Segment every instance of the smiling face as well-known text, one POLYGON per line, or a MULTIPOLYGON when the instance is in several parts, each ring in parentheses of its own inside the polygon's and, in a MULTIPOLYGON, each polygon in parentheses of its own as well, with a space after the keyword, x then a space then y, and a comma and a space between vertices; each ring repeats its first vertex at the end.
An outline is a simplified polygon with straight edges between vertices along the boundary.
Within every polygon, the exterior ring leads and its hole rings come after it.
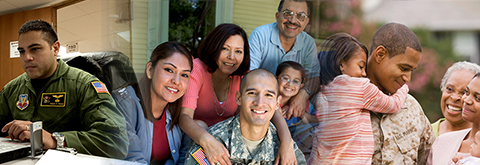
POLYGON ((18 49, 20 53, 20 57, 21 63, 23 68, 27 74, 31 79, 43 79, 52 76, 55 71, 57 66, 57 62, 56 60, 58 52, 59 52, 60 44, 57 40, 51 47, 47 41, 43 39, 42 31, 29 31, 19 36, 18 49))
POLYGON ((340 67, 341 72, 342 70, 342 74, 344 74, 348 75, 352 77, 366 77, 366 73, 365 70, 367 58, 365 51, 362 50, 364 49, 359 48, 351 55, 353 56, 347 60, 349 61, 342 61, 342 65, 340 67))
POLYGON ((309 21, 309 17, 303 21, 298 20, 295 15, 290 19, 285 18, 283 12, 286 11, 291 11, 295 13, 305 13, 308 17, 308 7, 306 2, 296 2, 292 0, 285 0, 282 9, 278 12, 276 14, 277 25, 279 30, 281 40, 290 38, 294 38, 304 30, 309 21))
POLYGON ((244 42, 243 38, 239 35, 232 35, 226 40, 216 63, 218 67, 218 71, 222 72, 222 73, 230 75, 238 69, 242 62, 244 57, 244 42))
POLYGON ((463 104, 462 97, 465 93, 466 86, 467 86, 474 74, 472 71, 465 69, 460 69, 462 70, 457 70, 451 73, 446 82, 445 88, 442 92, 441 103, 441 109, 442 113, 446 119, 450 122, 458 124, 466 123, 465 122, 462 117, 462 108, 463 104))
POLYGON ((287 67, 277 78, 277 80, 279 87, 279 94, 284 98, 288 98, 296 95, 299 91, 299 89, 303 87, 302 81, 301 72, 291 67, 287 67))
POLYGON ((409 47, 407 47, 404 54, 400 54, 390 58, 387 53, 385 49, 381 46, 377 47, 378 50, 373 51, 369 58, 367 67, 368 67, 367 71, 368 73, 367 75, 371 81, 381 89, 384 93, 388 93, 393 94, 406 83, 411 80, 411 75, 412 71, 416 68, 419 62, 421 57, 421 53, 409 47))
POLYGON ((175 101, 181 97, 185 92, 188 86, 190 73, 191 71, 189 62, 186 56, 177 52, 174 53, 174 54, 167 58, 158 61, 154 69, 150 61, 147 65, 147 77, 152 80, 151 91, 152 97, 156 97, 160 99, 170 103, 175 101))
POLYGON ((274 113, 278 106, 282 96, 278 96, 278 86, 275 78, 273 74, 270 76, 264 73, 249 73, 247 82, 245 83, 244 87, 239 90, 236 94, 236 101, 239 106, 240 122, 242 126, 251 127, 267 127, 274 113))
POLYGON ((467 85, 465 93, 462 98, 464 105, 463 103, 462 117, 465 121, 472 122, 472 124, 477 124, 477 126, 480 122, 480 80, 477 76, 470 81, 471 82, 467 85))

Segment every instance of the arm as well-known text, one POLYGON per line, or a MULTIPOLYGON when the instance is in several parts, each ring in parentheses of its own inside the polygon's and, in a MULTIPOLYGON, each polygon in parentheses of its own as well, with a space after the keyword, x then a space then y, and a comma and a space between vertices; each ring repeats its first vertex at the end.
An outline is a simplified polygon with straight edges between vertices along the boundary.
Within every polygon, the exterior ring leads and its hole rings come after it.
POLYGON ((295 144, 292 138, 289 130, 281 111, 280 112, 280 108, 278 108, 275 112, 271 120, 271 121, 275 126, 277 128, 277 132, 281 143, 275 163, 276 164, 291 164, 297 161, 295 156, 294 144, 295 144))
POLYGON ((61 132, 65 137, 65 142, 67 147, 76 148, 78 152, 120 159, 124 159, 127 154, 127 148, 129 143, 126 128, 126 124, 125 119, 119 110, 115 106, 113 98, 108 93, 97 93, 91 84, 87 83, 84 95, 78 94, 84 98, 78 100, 77 99, 80 111, 81 124, 86 131, 73 131, 61 132))
MULTIPOLYGON (((189 108, 183 107, 181 112, 179 124, 181 128, 185 133, 187 135, 196 143, 200 145, 204 150, 206 156, 208 160, 212 165, 218 162, 223 165, 227 164, 231 165, 229 158, 230 156, 227 149, 211 135, 202 127, 193 120, 194 110, 189 108)), ((187 160, 185 164, 188 164, 187 160)))
POLYGON ((298 94, 294 96, 290 99, 290 103, 289 108, 286 115, 287 119, 290 119, 290 117, 303 117, 304 112, 305 114, 304 107, 308 106, 307 105, 307 100, 318 92, 320 88, 318 84, 319 84, 320 80, 319 77, 315 77, 311 78, 307 78, 305 83, 304 88, 301 89, 298 94), (311 95, 308 94, 306 90, 307 89, 303 89, 306 88, 310 90, 311 94, 311 95))
POLYGON ((364 108, 371 111, 381 113, 395 113, 399 111, 403 105, 404 103, 409 90, 407 85, 406 84, 401 87, 396 93, 391 96, 388 96, 378 89, 378 87, 373 84, 369 82, 366 82, 364 88, 364 108))

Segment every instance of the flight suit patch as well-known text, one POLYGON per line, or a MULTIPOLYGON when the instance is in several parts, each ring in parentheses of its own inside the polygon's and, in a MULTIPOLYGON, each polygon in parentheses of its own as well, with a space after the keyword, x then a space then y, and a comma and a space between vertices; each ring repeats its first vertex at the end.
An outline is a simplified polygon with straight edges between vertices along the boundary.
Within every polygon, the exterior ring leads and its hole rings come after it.
POLYGON ((65 101, 66 99, 66 92, 60 92, 56 93, 42 93, 42 98, 40 106, 45 107, 65 107, 66 103, 65 101))
POLYGON ((95 82, 91 82, 91 83, 95 89, 97 93, 106 93, 110 95, 109 91, 107 89, 106 85, 103 83, 99 81, 93 81, 95 82))
POLYGON ((28 94, 20 94, 19 96, 19 100, 18 100, 16 105, 18 109, 19 108, 21 110, 23 110, 28 107, 29 103, 28 96, 28 94))

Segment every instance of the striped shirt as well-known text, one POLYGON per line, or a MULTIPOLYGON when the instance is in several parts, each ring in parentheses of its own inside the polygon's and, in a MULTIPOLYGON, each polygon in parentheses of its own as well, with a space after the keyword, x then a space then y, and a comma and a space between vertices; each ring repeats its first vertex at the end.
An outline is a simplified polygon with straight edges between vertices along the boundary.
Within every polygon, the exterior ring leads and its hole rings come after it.
POLYGON ((316 105, 317 113, 317 117, 320 123, 315 132, 315 139, 313 145, 311 158, 309 160, 309 164, 371 164, 374 150, 374 143, 371 123, 370 118, 370 111, 385 113, 394 113, 399 111, 405 100, 408 90, 408 86, 404 85, 396 93, 391 96, 386 95, 366 78, 361 78, 351 77, 347 75, 338 76, 318 93, 316 105))

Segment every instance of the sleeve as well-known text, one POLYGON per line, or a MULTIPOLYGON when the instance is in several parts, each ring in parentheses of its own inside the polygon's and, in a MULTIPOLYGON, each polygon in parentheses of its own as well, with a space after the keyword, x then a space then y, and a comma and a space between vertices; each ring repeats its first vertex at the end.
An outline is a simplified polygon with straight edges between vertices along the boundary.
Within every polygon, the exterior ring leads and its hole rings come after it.
MULTIPOLYGON (((192 141, 190 144, 190 146, 186 155, 185 154, 186 158, 185 161, 185 165, 195 165, 199 164, 196 159, 192 156, 195 152, 201 148, 199 145, 192 141)), ((201 150, 200 150, 200 151, 204 152, 201 150)), ((205 159, 206 161, 206 156, 205 159)))
MULTIPOLYGON (((9 122, 13 120, 13 118, 8 105, 8 101, 9 101, 7 97, 9 96, 6 92, 5 88, 0 91, 0 127, 2 127, 2 128, 9 122)), ((2 137, 6 137, 8 134, 8 132, 0 132, 0 136, 2 137)))
POLYGON ((303 153, 298 147, 296 143, 294 143, 295 154, 297 159, 297 164, 300 165, 305 165, 307 164, 306 161, 305 157, 303 153))
POLYGON ((305 74, 307 78, 318 77, 320 73, 320 68, 319 61, 317 57, 317 50, 315 40, 306 34, 308 36, 308 40, 306 41, 307 45, 305 47, 305 57, 303 58, 304 62, 303 61, 306 72, 305 74))
POLYGON ((371 111, 381 113, 395 113, 399 111, 404 103, 409 89, 407 85, 403 85, 396 93, 391 96, 389 96, 385 94, 376 86, 368 81, 366 81, 366 82, 363 89, 364 89, 364 98, 363 105, 364 103, 364 108, 371 111))
POLYGON ((128 149, 128 153, 125 160, 134 161, 141 163, 148 163, 143 152, 142 148, 150 146, 142 146, 145 144, 150 144, 145 139, 141 140, 137 133, 136 127, 139 123, 141 118, 144 118, 143 111, 138 98, 134 92, 133 88, 129 85, 127 88, 123 88, 112 92, 112 97, 114 98, 117 107, 124 116, 126 121, 126 126, 129 143, 128 149), (124 89, 123 93, 119 91, 124 89))
POLYGON ((194 61, 193 69, 191 73, 189 82, 188 87, 183 97, 182 107, 190 108, 194 110, 197 108, 197 101, 199 97, 199 93, 201 88, 203 85, 204 77, 203 70, 203 66, 201 66, 198 62, 194 61))
POLYGON ((263 52, 261 45, 262 41, 265 37, 266 36, 262 36, 260 30, 257 28, 253 30, 248 39, 250 50, 250 70, 253 70, 259 68, 262 61, 264 60, 262 56, 263 52))
POLYGON ((84 83, 83 88, 77 89, 85 91, 85 93, 79 93, 80 97, 77 101, 80 109, 80 117, 82 120, 81 124, 86 131, 73 131, 61 132, 64 134, 67 147, 71 147, 76 148, 78 152, 83 153, 120 159, 124 159, 127 155, 128 139, 125 118, 116 107, 113 99, 109 93, 97 93, 92 84, 90 82, 84 83))
MULTIPOLYGON (((426 159, 431 159, 431 156, 433 156, 432 152, 431 154, 431 149, 436 137, 430 124, 428 118, 424 115, 421 116, 425 119, 423 119, 423 124, 425 128, 425 130, 421 132, 423 132, 422 136, 420 140, 420 145, 418 151, 418 164, 425 164, 429 161, 426 159)), ((423 111, 421 108, 419 104, 418 105, 423 115, 423 111)))

